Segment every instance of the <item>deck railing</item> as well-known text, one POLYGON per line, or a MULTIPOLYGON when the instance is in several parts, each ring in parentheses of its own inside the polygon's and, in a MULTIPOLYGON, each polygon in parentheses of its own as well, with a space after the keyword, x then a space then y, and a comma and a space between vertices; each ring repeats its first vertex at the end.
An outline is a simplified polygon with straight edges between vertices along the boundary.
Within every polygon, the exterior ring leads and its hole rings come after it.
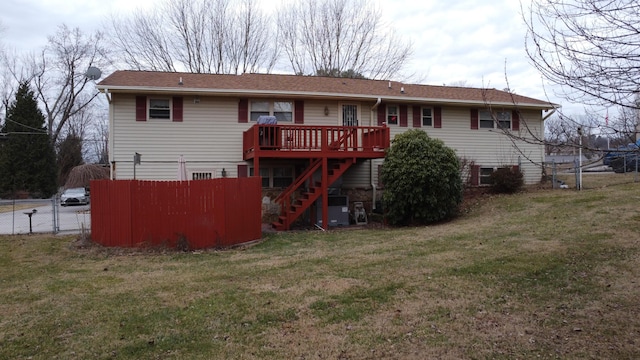
POLYGON ((252 158, 260 153, 273 152, 322 152, 326 153, 351 152, 355 154, 362 152, 372 153, 376 152, 381 153, 390 146, 390 135, 389 128, 376 126, 367 127, 335 126, 285 125, 262 125, 256 124, 243 133, 243 151, 245 159, 252 158))

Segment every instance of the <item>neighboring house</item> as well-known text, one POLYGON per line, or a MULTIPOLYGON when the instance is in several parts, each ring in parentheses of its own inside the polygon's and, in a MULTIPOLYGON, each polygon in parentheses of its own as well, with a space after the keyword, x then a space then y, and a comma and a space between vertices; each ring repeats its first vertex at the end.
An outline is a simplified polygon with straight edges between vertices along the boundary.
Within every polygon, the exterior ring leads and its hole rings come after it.
MULTIPOLYGON (((357 189, 368 191, 368 197, 378 198, 378 171, 387 145, 384 139, 413 128, 421 129, 433 137, 441 139, 461 157, 474 164, 467 174, 472 185, 485 184, 491 172, 498 167, 519 165, 527 183, 539 182, 544 158, 544 146, 528 140, 544 138, 544 113, 557 108, 555 104, 494 89, 417 85, 391 81, 267 74, 224 75, 131 71, 116 71, 97 85, 109 100, 109 153, 114 179, 137 179, 176 179, 178 158, 181 154, 186 159, 189 179, 229 176, 251 176, 259 170, 266 194, 274 188, 273 197, 282 189, 297 182, 309 184, 309 179, 326 180, 321 196, 327 196, 329 186, 341 191, 357 189), (274 116, 278 125, 257 125, 258 118, 272 120, 274 116), (134 165, 135 153, 141 154, 141 164, 134 165)), ((368 208, 374 206, 370 198, 368 208)))

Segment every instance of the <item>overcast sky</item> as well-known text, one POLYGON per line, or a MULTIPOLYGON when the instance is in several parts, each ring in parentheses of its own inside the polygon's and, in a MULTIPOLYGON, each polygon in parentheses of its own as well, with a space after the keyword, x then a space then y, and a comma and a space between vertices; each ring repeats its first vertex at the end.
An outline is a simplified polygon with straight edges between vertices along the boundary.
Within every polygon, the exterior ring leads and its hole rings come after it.
MULTIPOLYGON (((416 74, 421 83, 440 85, 465 83, 470 86, 502 89, 507 87, 506 73, 510 88, 519 94, 562 104, 566 112, 583 113, 582 107, 570 104, 555 95, 550 87, 545 87, 539 73, 529 64, 524 47, 526 29, 521 15, 520 0, 450 0, 377 0, 383 14, 383 18, 393 26, 401 37, 413 43, 414 53, 406 72, 416 74)), ((64 23, 70 27, 78 27, 87 32, 98 28, 108 15, 113 12, 125 13, 137 7, 151 7, 156 0, 4 0, 0 20, 5 29, 1 36, 6 47, 23 51, 37 50, 45 44, 47 36, 54 33, 57 26, 64 23)), ((281 1, 257 0, 266 9, 276 8, 281 1)), ((528 6, 529 0, 522 0, 524 7, 528 6)))

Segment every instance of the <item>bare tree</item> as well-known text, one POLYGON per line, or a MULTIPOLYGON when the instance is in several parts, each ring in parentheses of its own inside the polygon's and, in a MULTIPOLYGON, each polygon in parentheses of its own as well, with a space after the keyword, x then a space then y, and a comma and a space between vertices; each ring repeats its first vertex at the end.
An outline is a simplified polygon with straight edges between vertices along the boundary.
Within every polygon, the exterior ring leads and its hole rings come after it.
POLYGON ((610 138, 614 146, 623 146, 637 141, 638 127, 640 124, 640 94, 637 95, 636 102, 637 108, 621 107, 617 115, 612 118, 606 129, 607 136, 610 138))
POLYGON ((85 35, 79 28, 71 29, 65 25, 61 25, 55 35, 48 37, 48 44, 40 54, 30 56, 32 68, 31 80, 38 98, 44 108, 48 132, 53 142, 55 143, 69 120, 92 103, 99 94, 93 85, 93 81, 84 74, 90 66, 103 67, 107 65, 108 51, 102 46, 103 36, 99 31, 92 35, 85 35))
POLYGON ((109 137, 108 116, 108 112, 102 111, 94 114, 93 128, 91 132, 92 135, 84 141, 88 141, 92 148, 92 154, 87 158, 93 158, 97 164, 108 164, 108 141, 109 137))
POLYGON ((568 140, 568 134, 567 123, 559 116, 555 116, 545 121, 545 151, 546 155, 561 154, 565 149, 565 145, 568 140))
POLYGON ((229 24, 231 39, 228 43, 230 45, 228 51, 232 73, 270 71, 276 63, 278 51, 277 38, 274 36, 275 32, 271 30, 272 26, 270 17, 257 10, 256 2, 253 0, 242 0, 232 24, 229 24))
POLYGON ((549 80, 568 89, 564 95, 570 100, 588 104, 609 106, 613 105, 627 108, 638 109, 638 105, 635 100, 640 88, 640 3, 636 0, 532 0, 531 6, 525 19, 528 27, 528 35, 526 41, 526 50, 535 67, 549 80))
POLYGON ((4 115, 9 103, 9 100, 11 97, 9 85, 11 82, 11 78, 10 73, 7 69, 5 65, 6 54, 6 50, 3 42, 2 41, 3 35, 5 28, 0 20, 0 119, 4 118, 4 115))
POLYGON ((383 25, 380 11, 368 0, 304 0, 284 3, 278 11, 278 25, 280 44, 286 54, 294 72, 298 74, 330 74, 350 71, 374 79, 385 79, 394 77, 402 69, 412 52, 411 44, 403 43, 393 30, 383 25))
POLYGON ((159 10, 152 10, 146 13, 138 10, 128 17, 120 17, 113 15, 109 26, 105 31, 111 34, 109 40, 118 60, 135 69, 140 70, 171 71, 175 71, 172 47, 164 33, 163 13, 159 10))
POLYGON ((112 16, 108 29, 113 35, 112 44, 124 63, 139 70, 172 71, 187 71, 195 73, 222 73, 269 72, 274 66, 277 56, 275 34, 269 17, 261 11, 254 0, 238 0, 234 3, 227 0, 167 0, 154 10, 146 12, 138 11, 132 15, 123 17, 112 16))

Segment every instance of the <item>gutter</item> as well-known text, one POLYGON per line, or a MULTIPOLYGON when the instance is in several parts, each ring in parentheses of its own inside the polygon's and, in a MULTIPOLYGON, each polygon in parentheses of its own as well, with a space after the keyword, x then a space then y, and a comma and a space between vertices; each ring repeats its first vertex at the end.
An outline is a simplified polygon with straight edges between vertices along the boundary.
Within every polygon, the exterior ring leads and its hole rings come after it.
MULTIPOLYGON (((370 161, 370 184, 372 187, 372 210, 376 210, 376 185, 374 182, 373 174, 374 172, 374 163, 372 158, 370 161)), ((381 97, 378 97, 376 102, 372 108, 371 109, 370 122, 370 126, 373 126, 373 112, 376 111, 381 102, 381 97)))

